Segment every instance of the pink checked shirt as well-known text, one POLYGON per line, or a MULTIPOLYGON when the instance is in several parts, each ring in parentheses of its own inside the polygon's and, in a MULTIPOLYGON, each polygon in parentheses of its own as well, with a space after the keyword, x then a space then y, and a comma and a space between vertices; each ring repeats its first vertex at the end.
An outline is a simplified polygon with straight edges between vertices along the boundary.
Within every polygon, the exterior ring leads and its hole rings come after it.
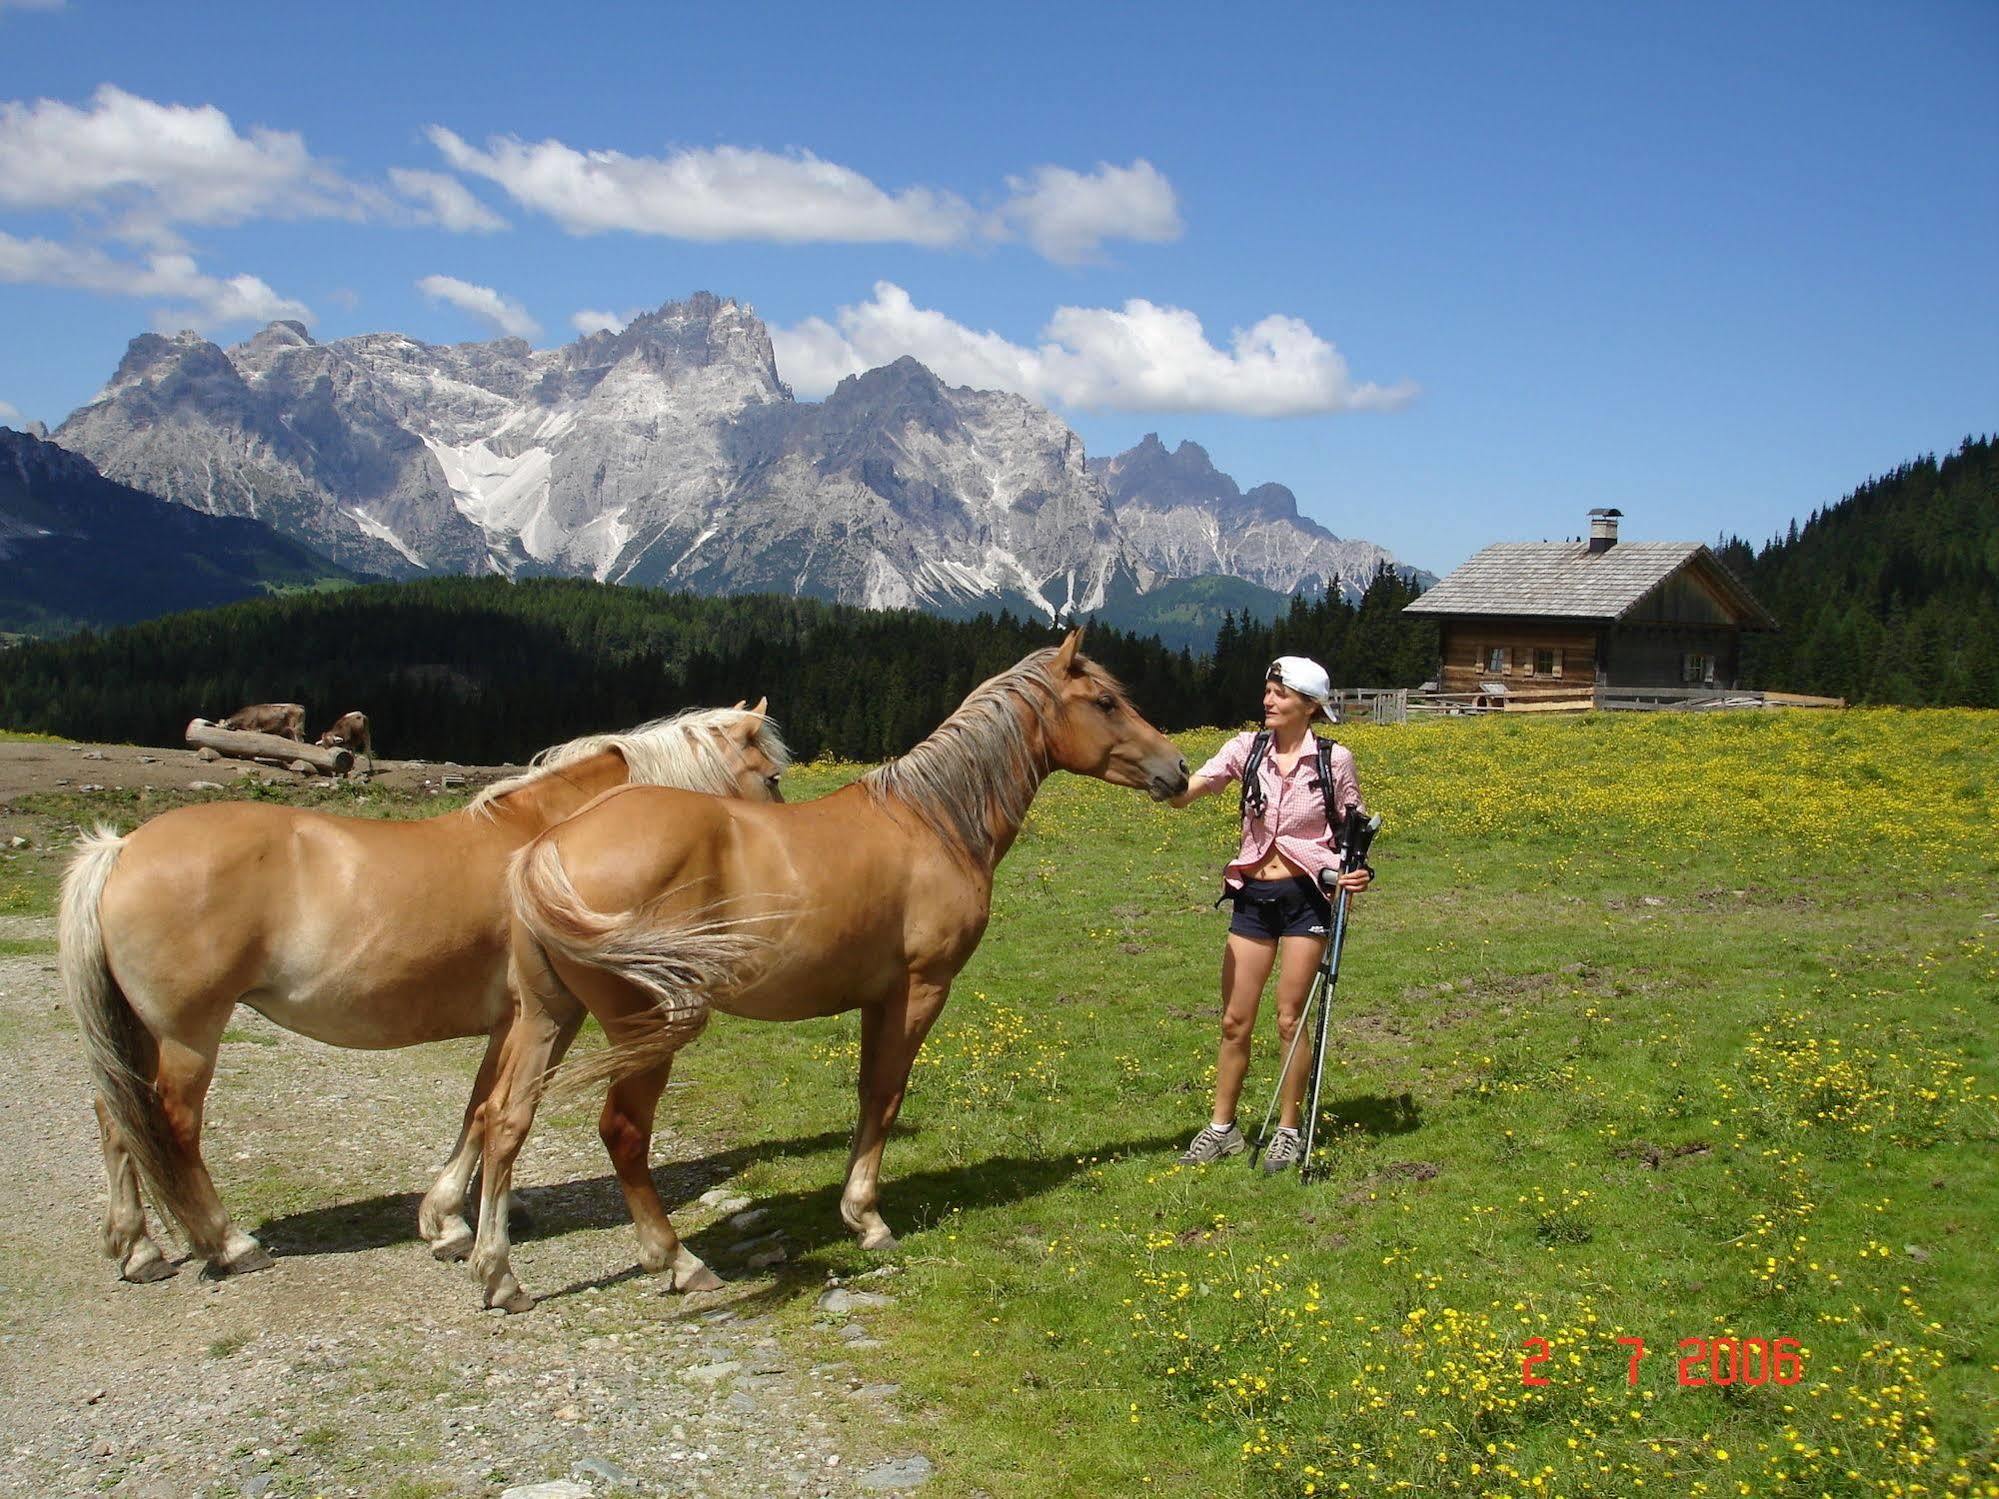
MULTIPOLYGON (((1241 886, 1245 871, 1265 862, 1273 846, 1303 874, 1316 880, 1321 870, 1341 868, 1342 858, 1334 849, 1332 831, 1328 828, 1316 753, 1308 742, 1289 775, 1280 774, 1274 747, 1264 758, 1258 771, 1265 799, 1264 815, 1259 818, 1251 808, 1244 815, 1240 851, 1225 869, 1225 882, 1231 889, 1241 886)), ((1208 781, 1236 781, 1241 777, 1255 734, 1250 730, 1233 737, 1196 775, 1208 781)), ((1350 750, 1336 743, 1329 754, 1334 783, 1333 804, 1338 808, 1364 806, 1350 750)))

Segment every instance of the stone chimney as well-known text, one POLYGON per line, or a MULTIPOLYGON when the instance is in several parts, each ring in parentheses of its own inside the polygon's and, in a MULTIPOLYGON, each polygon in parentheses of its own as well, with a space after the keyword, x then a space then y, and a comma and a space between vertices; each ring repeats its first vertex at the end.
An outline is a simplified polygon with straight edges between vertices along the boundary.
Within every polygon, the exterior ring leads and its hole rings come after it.
POLYGON ((1589 551, 1593 554, 1605 552, 1616 544, 1618 535, 1618 522, 1622 512, 1615 508, 1599 508, 1589 510, 1590 528, 1589 551))

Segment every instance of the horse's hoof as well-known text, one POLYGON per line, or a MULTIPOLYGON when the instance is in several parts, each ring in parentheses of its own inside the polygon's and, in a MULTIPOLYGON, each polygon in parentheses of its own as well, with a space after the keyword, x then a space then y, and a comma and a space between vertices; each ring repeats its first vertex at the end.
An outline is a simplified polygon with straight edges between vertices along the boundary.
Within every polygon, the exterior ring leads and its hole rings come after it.
POLYGON ((459 1262, 468 1258, 475 1243, 474 1235, 469 1228, 462 1228, 442 1235, 432 1242, 431 1249, 434 1258, 441 1262, 459 1262))
POLYGON ((253 1244, 228 1259, 219 1258, 209 1261, 206 1272, 213 1278, 232 1278, 268 1269, 274 1266, 276 1260, 261 1245, 253 1244))
POLYGON ((694 1268, 675 1271, 671 1290, 682 1293, 694 1293, 721 1290, 728 1284, 705 1264, 697 1263, 694 1268))
POLYGON ((886 1226, 882 1225, 867 1231, 860 1239, 859 1247, 865 1251, 878 1252, 892 1251, 899 1248, 899 1242, 886 1226))
POLYGON ((517 1284, 510 1289, 497 1297, 488 1299, 488 1307, 500 1309, 510 1315, 524 1313, 532 1309, 536 1303, 536 1297, 517 1284))
POLYGON ((138 1258, 122 1267, 120 1273, 122 1279, 130 1283, 141 1284, 153 1283, 177 1275, 178 1267, 166 1260, 156 1248, 148 1257, 138 1258))

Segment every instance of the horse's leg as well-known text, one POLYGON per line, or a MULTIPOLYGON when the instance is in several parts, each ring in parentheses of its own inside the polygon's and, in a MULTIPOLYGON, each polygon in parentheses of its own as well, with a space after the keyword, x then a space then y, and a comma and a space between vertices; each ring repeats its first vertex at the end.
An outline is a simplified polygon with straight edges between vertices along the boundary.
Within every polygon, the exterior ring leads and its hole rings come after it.
POLYGON ((493 1088, 480 1109, 483 1140, 483 1177, 477 1238, 471 1256, 472 1269, 483 1285, 483 1305, 519 1313, 535 1303, 512 1273, 506 1206, 518 1155, 533 1122, 542 1082, 553 1055, 572 1039, 586 1012, 581 1005, 561 993, 546 996, 518 984, 519 1005, 493 1088))
MULTIPOLYGON (((518 1191, 509 1190, 505 1205, 510 1233, 527 1232, 534 1227, 535 1213, 525 1205, 518 1191)), ((552 1072, 560 1065, 579 1031, 580 1027, 569 1029, 559 1036, 544 1070, 552 1072)))
POLYGON ((94 1098, 104 1161, 108 1195, 103 1241, 106 1255, 119 1262, 121 1278, 142 1284, 173 1276, 178 1270, 164 1255, 148 1233, 137 1170, 101 1097, 94 1098))
POLYGON ((463 1260, 471 1251, 474 1235, 463 1214, 471 1179, 482 1155, 481 1107, 493 1089, 513 1015, 511 1010, 492 1031, 464 1112, 460 1134, 450 1158, 419 1207, 419 1230, 438 1260, 463 1260))
POLYGON ((199 1048, 172 1037, 160 1038, 156 1086, 186 1185, 183 1224, 194 1253, 208 1262, 209 1273, 220 1276, 246 1273, 270 1267, 274 1260, 253 1237, 234 1226, 221 1202, 199 1147, 207 1094, 215 1066, 218 1035, 199 1048))
POLYGON ((900 1109, 915 1056, 949 993, 949 980, 931 981, 912 976, 904 992, 877 1006, 863 1008, 859 1087, 859 1115, 839 1210, 843 1220, 859 1237, 863 1249, 882 1250, 896 1248, 894 1236, 878 1211, 880 1163, 887 1135, 900 1109))
POLYGON ((658 1100, 667 1082, 671 1066, 670 1056, 663 1064, 616 1081, 609 1090, 600 1119, 600 1135, 614 1165, 640 1240, 640 1265, 649 1272, 670 1271, 671 1289, 686 1292, 720 1289, 725 1283, 678 1239, 651 1174, 649 1156, 658 1100))

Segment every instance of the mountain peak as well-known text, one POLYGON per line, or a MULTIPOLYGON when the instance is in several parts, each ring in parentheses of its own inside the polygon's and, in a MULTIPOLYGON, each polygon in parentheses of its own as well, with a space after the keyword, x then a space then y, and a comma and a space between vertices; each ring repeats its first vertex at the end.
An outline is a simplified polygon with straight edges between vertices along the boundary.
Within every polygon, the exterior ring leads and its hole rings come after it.
POLYGON ((256 353, 268 353, 287 348, 313 346, 315 342, 304 325, 296 320, 278 320, 268 324, 242 346, 245 350, 256 353))
POLYGON ((843 378, 825 403, 830 407, 859 404, 877 409, 897 400, 930 403, 940 399, 945 388, 940 378, 913 356, 903 355, 891 363, 843 378))
POLYGON ((1191 471, 1207 474, 1212 474, 1217 472, 1210 456, 1205 448, 1191 440, 1183 439, 1174 450, 1172 456, 1174 461, 1191 471))
POLYGON ((192 331, 182 331, 170 337, 150 332, 139 335, 130 341, 127 350, 110 382, 110 389, 139 381, 161 366, 186 363, 191 357, 197 365, 207 365, 217 361, 224 365, 229 362, 221 349, 192 331))

